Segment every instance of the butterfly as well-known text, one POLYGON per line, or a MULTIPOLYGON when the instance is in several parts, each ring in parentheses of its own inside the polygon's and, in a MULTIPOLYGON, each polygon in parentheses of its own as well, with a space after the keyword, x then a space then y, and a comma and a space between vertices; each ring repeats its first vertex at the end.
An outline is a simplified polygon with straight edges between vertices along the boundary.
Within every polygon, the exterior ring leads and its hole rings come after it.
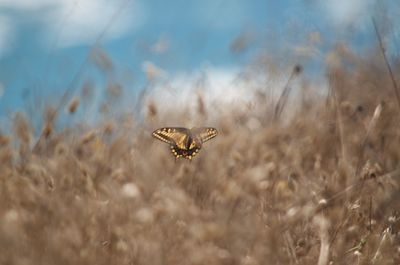
POLYGON ((180 158, 182 157, 190 160, 198 153, 201 148, 203 143, 215 137, 218 133, 216 129, 209 127, 195 128, 189 129, 181 127, 167 127, 163 128, 160 128, 156 130, 151 134, 157 139, 167 143, 170 145, 171 151, 176 158, 180 158))

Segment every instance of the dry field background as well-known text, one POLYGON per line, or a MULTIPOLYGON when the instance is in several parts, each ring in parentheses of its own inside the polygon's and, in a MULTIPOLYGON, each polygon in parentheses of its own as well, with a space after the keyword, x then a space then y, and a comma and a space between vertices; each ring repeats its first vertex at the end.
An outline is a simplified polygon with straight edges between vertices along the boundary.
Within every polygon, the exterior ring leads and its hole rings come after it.
MULTIPOLYGON (((287 90, 276 109, 277 99, 269 96, 271 87, 249 85, 249 95, 254 99, 248 104, 233 106, 218 106, 217 102, 206 102, 206 95, 198 94, 193 98, 193 106, 172 110, 160 108, 151 97, 144 96, 139 106, 143 116, 104 121, 95 126, 79 124, 60 131, 53 127, 51 113, 47 117, 42 140, 33 148, 37 138, 33 137, 31 122, 22 114, 15 114, 13 134, 0 134, 0 264, 234 264, 400 264, 399 168, 400 152, 400 109, 388 71, 378 49, 365 56, 360 56, 339 45, 327 58, 329 90, 326 94, 317 92, 320 88, 312 88, 304 80, 295 91, 287 90), (167 146, 151 137, 153 129, 167 125, 196 126, 215 126, 219 131, 219 136, 206 144, 192 162, 184 160, 175 161, 167 146)), ((68 106, 72 116, 80 105, 76 99, 68 106)), ((271 66, 260 69, 271 77, 271 66)), ((394 74, 400 71, 399 64, 393 66, 394 74)), ((295 69, 294 80, 302 74, 295 69)))

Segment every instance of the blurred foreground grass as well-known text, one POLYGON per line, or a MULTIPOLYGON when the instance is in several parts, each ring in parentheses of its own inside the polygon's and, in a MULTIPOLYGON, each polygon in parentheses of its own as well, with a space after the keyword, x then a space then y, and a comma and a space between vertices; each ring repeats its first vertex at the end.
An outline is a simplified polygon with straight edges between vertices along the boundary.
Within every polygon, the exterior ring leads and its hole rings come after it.
MULTIPOLYGON (((30 121, 21 114, 16 115, 13 135, 0 135, 0 264, 255 264, 336 264, 400 264, 399 164, 400 158, 400 113, 387 71, 379 56, 361 57, 340 49, 332 53, 327 63, 330 89, 327 95, 313 91, 304 83, 291 101, 283 106, 281 116, 274 119, 274 100, 268 97, 268 88, 248 88, 254 100, 248 106, 212 107, 200 94, 195 97, 195 107, 178 110, 161 109, 151 98, 143 106, 144 120, 138 121, 132 117, 122 122, 108 121, 94 128, 78 126, 59 131, 47 124, 45 136, 34 153, 30 121), (151 137, 151 132, 158 127, 170 125, 216 126, 220 135, 204 147, 192 163, 182 160, 176 162, 168 148, 151 137)), ((73 113, 79 106, 79 101, 74 100, 68 109, 73 113)))

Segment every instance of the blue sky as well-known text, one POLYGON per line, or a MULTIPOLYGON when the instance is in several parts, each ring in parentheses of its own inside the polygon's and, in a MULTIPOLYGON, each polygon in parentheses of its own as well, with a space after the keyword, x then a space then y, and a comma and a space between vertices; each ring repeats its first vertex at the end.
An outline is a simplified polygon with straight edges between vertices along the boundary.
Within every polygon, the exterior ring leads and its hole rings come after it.
POLYGON ((149 73, 156 72, 166 78, 171 78, 176 75, 192 75, 207 68, 214 69, 219 73, 224 72, 229 73, 241 67, 261 52, 269 52, 289 64, 295 59, 299 59, 298 53, 316 52, 319 56, 302 61, 312 74, 323 63, 324 53, 339 41, 345 41, 359 51, 372 46, 375 41, 370 18, 386 12, 392 23, 388 29, 389 42, 392 54, 397 55, 396 43, 400 43, 400 5, 397 0, 384 0, 376 2, 371 0, 211 0, 196 1, 174 0, 168 1, 154 0, 0 0, 0 114, 3 118, 16 110, 42 111, 45 105, 56 105, 63 92, 72 84, 78 93, 82 83, 89 81, 100 87, 111 80, 118 80, 124 87, 127 102, 134 100, 135 96, 146 84, 149 73), (99 45, 112 61, 114 70, 110 77, 100 70, 92 62, 84 63, 98 38, 99 45), (244 49, 233 52, 231 46, 241 36, 247 41, 244 49), (317 36, 315 43, 310 43, 310 36, 317 36), (71 83, 77 77, 77 82, 71 83))

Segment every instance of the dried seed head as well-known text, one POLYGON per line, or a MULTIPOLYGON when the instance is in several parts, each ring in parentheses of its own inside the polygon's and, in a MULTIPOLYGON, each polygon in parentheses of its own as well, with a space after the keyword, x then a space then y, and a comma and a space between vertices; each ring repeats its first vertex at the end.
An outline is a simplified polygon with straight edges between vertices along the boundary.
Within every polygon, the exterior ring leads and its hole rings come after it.
POLYGON ((3 147, 7 146, 10 142, 11 141, 10 137, 9 137, 5 135, 0 134, 0 148, 3 147))
POLYGON ((75 99, 72 99, 68 107, 68 110, 70 114, 71 114, 75 113, 78 107, 80 102, 78 98, 73 98, 75 99))
POLYGON ((55 148, 55 154, 58 156, 62 156, 66 154, 68 149, 68 147, 64 144, 57 144, 55 148))
POLYGON ((300 64, 296 64, 298 65, 295 65, 293 69, 293 73, 297 75, 302 73, 303 68, 300 64))
POLYGON ((319 199, 318 205, 323 207, 327 205, 328 203, 329 202, 325 199, 321 199, 320 201, 319 199))
POLYGON ((18 137, 21 142, 28 145, 31 139, 31 129, 27 119, 26 118, 23 114, 19 113, 16 114, 14 121, 14 128, 16 136, 18 137))
POLYGON ((115 129, 115 125, 111 122, 107 122, 109 123, 106 123, 103 129, 104 134, 109 135, 111 135, 115 129))
POLYGON ((93 49, 90 55, 90 58, 93 63, 98 67, 105 72, 109 72, 113 70, 113 65, 112 61, 108 55, 105 51, 99 48, 95 48, 97 49, 93 49))
POLYGON ((42 130, 42 134, 44 138, 48 138, 51 134, 53 130, 53 127, 51 123, 46 123, 42 130))
POLYGON ((92 82, 88 81, 85 81, 82 87, 81 92, 81 96, 83 101, 86 102, 90 100, 88 99, 91 99, 93 95, 93 86, 92 82))
POLYGON ((87 133, 81 138, 81 143, 84 144, 86 144, 93 141, 96 137, 96 133, 95 131, 91 131, 87 133))
POLYGON ((108 84, 107 89, 107 94, 112 100, 120 98, 122 94, 122 86, 118 83, 112 82, 108 84))
POLYGON ((56 115, 56 111, 55 109, 50 107, 51 108, 47 108, 44 115, 46 116, 44 118, 46 122, 53 123, 54 120, 56 115))
POLYGON ((140 191, 138 187, 135 183, 131 182, 132 183, 127 183, 123 185, 121 192, 124 197, 136 199, 137 198, 140 196, 140 191))
POLYGON ((157 109, 156 105, 153 101, 149 101, 149 103, 147 105, 148 110, 148 114, 150 118, 153 118, 157 116, 157 109))

